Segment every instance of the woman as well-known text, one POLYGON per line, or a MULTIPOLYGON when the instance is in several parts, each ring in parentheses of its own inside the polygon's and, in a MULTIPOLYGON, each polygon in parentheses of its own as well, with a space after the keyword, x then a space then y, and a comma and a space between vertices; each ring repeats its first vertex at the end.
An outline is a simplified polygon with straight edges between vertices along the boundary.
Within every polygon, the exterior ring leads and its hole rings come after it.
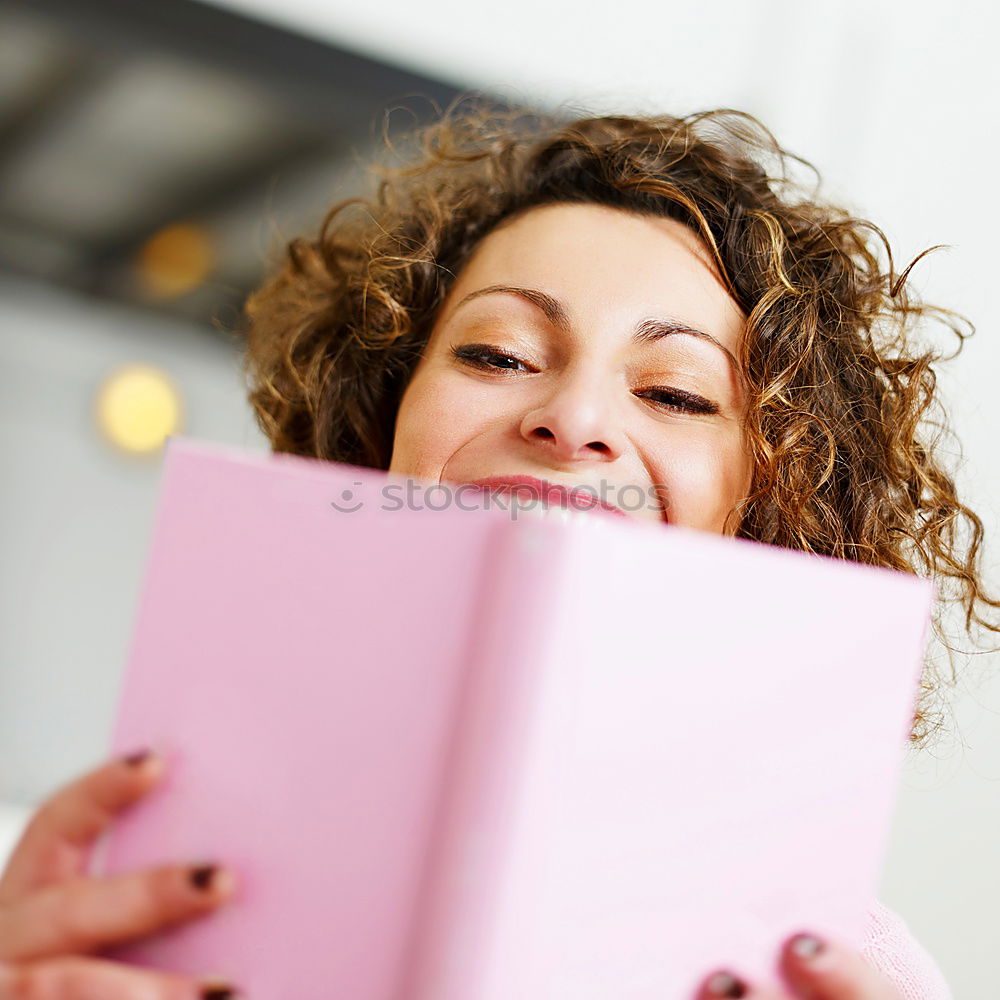
MULTIPOLYGON (((731 111, 677 118, 584 118, 572 123, 453 110, 426 131, 415 161, 385 171, 375 200, 352 199, 332 209, 316 239, 292 241, 280 271, 248 303, 250 398, 274 448, 454 484, 492 479, 496 489, 538 491, 549 504, 569 505, 586 490, 629 515, 937 577, 943 600, 963 609, 966 630, 1000 628, 984 615, 1000 605, 984 593, 977 559, 983 524, 963 502, 922 429, 936 404, 933 352, 910 347, 913 324, 936 315, 961 339, 966 335, 951 314, 916 303, 877 251, 889 248, 877 227, 801 193, 785 170, 791 159, 752 118, 731 111), (638 507, 619 502, 628 488, 654 500, 638 507)), ((0 1000, 15 997, 224 997, 228 989, 107 962, 87 953, 217 908, 234 890, 232 874, 215 865, 177 866, 95 880, 80 877, 87 848, 117 812, 152 788, 164 766, 156 756, 139 754, 127 762, 110 762, 57 793, 36 813, 0 882, 0 1000)), ((863 951, 805 934, 775 945, 788 996, 840 1000, 940 1000, 949 994, 938 970, 895 916, 874 901, 863 951)), ((700 995, 778 999, 728 970, 708 970, 700 995)), ((911 738, 926 742, 940 681, 929 663, 911 738)))

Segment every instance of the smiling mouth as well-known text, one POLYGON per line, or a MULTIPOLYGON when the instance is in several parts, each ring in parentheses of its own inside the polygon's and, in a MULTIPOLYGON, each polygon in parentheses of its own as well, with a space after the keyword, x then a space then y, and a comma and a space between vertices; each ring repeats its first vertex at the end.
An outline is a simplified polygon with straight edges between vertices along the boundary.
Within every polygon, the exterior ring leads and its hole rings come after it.
POLYGON ((553 515, 563 520, 578 516, 589 518, 596 513, 611 514, 621 517, 629 517, 625 511, 602 500, 589 490, 576 487, 569 487, 525 475, 490 477, 474 481, 468 485, 476 486, 492 494, 509 497, 517 502, 517 509, 544 515, 553 515))

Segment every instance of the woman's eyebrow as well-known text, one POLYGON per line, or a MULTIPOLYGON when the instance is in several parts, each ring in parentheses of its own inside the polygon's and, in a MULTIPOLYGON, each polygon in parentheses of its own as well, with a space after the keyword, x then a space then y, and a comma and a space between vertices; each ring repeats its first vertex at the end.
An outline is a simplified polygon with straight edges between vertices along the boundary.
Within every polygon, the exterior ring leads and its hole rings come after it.
MULTIPOLYGON (((545 315, 549 321, 565 332, 570 332, 570 324, 566 310, 558 300, 542 291, 519 286, 501 285, 492 285, 470 292, 451 310, 451 316, 468 302, 481 296, 496 293, 507 293, 516 295, 536 305, 545 315)), ((632 335, 632 342, 638 344, 651 343, 670 335, 684 334, 708 341, 724 352, 738 375, 740 370, 736 357, 714 336, 677 320, 666 319, 646 319, 639 322, 632 335)))

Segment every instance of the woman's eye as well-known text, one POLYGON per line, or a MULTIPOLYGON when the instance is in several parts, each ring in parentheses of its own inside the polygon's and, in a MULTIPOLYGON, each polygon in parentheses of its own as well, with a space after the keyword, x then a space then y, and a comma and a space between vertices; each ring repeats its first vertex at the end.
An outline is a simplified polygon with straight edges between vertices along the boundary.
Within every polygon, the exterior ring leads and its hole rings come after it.
POLYGON ((521 365, 521 370, 529 370, 527 364, 515 356, 503 352, 489 345, 475 344, 456 347, 452 349, 453 356, 465 362, 484 369, 498 369, 512 371, 520 370, 516 366, 521 365))
POLYGON ((710 400, 685 390, 663 387, 651 387, 635 394, 641 397, 649 399, 658 405, 673 411, 703 414, 718 414, 719 406, 710 400))
MULTIPOLYGON (((505 371, 511 372, 532 370, 529 365, 514 355, 502 351, 494 346, 483 344, 473 344, 454 347, 451 352, 455 358, 482 370, 505 371)), ((719 413, 719 406, 710 400, 685 390, 666 387, 651 387, 634 393, 642 398, 646 398, 661 408, 677 412, 713 415, 719 413)))

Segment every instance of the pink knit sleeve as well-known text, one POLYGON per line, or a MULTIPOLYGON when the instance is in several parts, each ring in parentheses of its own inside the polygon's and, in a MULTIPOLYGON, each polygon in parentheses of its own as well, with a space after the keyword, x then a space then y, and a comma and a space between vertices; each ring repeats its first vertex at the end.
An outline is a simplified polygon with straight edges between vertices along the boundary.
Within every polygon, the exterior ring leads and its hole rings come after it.
POLYGON ((904 920, 877 900, 873 900, 869 911, 865 937, 861 950, 863 956, 893 982, 904 1000, 953 1000, 952 994, 937 964, 915 939, 904 920))

